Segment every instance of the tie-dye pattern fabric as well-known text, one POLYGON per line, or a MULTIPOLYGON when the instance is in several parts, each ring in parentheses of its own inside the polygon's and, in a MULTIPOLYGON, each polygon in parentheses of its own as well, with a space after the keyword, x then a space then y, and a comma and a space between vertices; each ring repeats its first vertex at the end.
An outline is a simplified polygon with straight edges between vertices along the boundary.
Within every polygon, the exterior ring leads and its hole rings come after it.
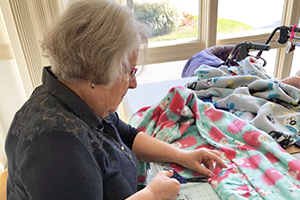
POLYGON ((216 68, 205 65, 200 66, 195 72, 198 77, 198 82, 188 83, 187 87, 195 91, 199 98, 204 98, 211 97, 214 104, 217 108, 228 110, 237 116, 249 122, 256 127, 268 133, 284 148, 292 144, 299 139, 300 133, 300 90, 290 85, 284 84, 277 80, 270 77, 264 70, 255 58, 249 57, 242 62, 240 66, 235 66, 228 68, 224 66, 216 68))
MULTIPOLYGON (((272 200, 295 199, 300 199, 300 161, 296 159, 282 149, 274 140, 271 136, 232 114, 226 111, 215 109, 212 103, 205 103, 198 99, 194 92, 183 87, 177 87, 171 89, 167 95, 157 104, 149 108, 144 108, 132 116, 130 124, 152 136, 169 143, 179 148, 190 150, 201 148, 215 149, 220 151, 223 158, 228 167, 225 169, 221 169, 217 165, 214 172, 215 176, 209 180, 218 195, 223 199, 268 199, 272 200)), ((196 173, 176 164, 170 163, 169 165, 182 175, 188 177, 198 176, 196 173)))

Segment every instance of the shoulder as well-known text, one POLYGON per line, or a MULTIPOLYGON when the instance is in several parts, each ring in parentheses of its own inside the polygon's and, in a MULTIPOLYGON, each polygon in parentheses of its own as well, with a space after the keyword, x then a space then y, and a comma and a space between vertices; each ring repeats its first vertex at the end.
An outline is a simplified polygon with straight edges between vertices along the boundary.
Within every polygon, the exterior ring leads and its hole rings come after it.
MULTIPOLYGON (((74 138, 70 141, 80 140, 89 150, 91 153, 91 147, 88 141, 88 132, 90 131, 90 127, 83 121, 65 107, 55 98, 53 96, 46 93, 40 93, 38 91, 34 92, 35 97, 28 100, 17 113, 14 118, 7 136, 5 147, 9 158, 14 158, 14 154, 21 154, 36 140, 34 143, 44 144, 40 141, 46 142, 42 138, 55 138, 60 143, 62 137, 67 137, 74 138)), ((19 160, 16 156, 15 160, 19 160)))
POLYGON ((33 140, 40 135, 45 132, 58 131, 68 132, 72 134, 79 135, 83 134, 88 132, 89 127, 83 120, 76 116, 73 112, 69 111, 67 107, 56 98, 48 93, 44 93, 34 92, 34 98, 30 98, 22 107, 16 114, 12 123, 8 134, 16 135, 20 138, 24 138, 32 141, 33 140))

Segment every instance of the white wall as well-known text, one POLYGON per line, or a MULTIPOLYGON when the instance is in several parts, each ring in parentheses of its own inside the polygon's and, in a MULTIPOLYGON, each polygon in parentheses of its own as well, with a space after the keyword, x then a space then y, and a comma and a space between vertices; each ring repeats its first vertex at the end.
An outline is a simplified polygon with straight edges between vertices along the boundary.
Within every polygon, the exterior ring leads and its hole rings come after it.
POLYGON ((26 100, 26 97, 20 75, 15 60, 0 60, 0 117, 4 130, 7 132, 15 112, 17 111, 26 100))
POLYGON ((26 100, 26 96, 16 62, 13 60, 0 60, 0 173, 1 169, 6 162, 6 158, 4 150, 4 144, 7 133, 12 120, 15 113, 22 105, 26 100))

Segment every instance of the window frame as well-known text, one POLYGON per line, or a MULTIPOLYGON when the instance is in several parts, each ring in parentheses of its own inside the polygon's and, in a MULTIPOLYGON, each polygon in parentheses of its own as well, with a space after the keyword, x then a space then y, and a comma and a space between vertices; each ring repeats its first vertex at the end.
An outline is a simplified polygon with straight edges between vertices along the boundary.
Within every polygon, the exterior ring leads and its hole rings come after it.
MULTIPOLYGON (((274 76, 280 80, 289 76, 291 71, 294 54, 294 52, 292 52, 288 54, 285 53, 285 45, 278 49, 276 59, 276 66, 274 72, 274 76)), ((299 25, 300 9, 300 1, 298 0, 286 0, 285 3, 283 15, 282 20, 282 25, 289 26, 291 26, 295 24, 299 25)))
MULTIPOLYGON (((214 23, 217 19, 218 0, 199 0, 198 35, 198 39, 196 40, 183 43, 173 42, 176 44, 165 45, 167 46, 161 46, 149 47, 146 62, 146 64, 152 64, 157 63, 177 61, 181 60, 185 60, 189 58, 200 51, 208 47, 216 45, 216 37, 217 23, 214 23)), ((138 62, 138 64, 143 64, 140 62, 138 62)), ((139 60, 145 60, 143 59, 139 59, 139 60)))

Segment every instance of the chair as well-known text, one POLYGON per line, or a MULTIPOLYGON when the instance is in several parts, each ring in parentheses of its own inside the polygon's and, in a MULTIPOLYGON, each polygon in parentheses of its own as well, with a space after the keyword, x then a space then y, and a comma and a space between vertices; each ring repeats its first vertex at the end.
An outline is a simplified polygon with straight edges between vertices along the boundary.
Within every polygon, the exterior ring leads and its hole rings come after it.
POLYGON ((0 175, 0 200, 5 200, 7 199, 6 194, 7 182, 8 172, 6 168, 0 175))
MULTIPOLYGON (((219 67, 224 64, 230 53, 235 46, 236 45, 221 45, 217 46, 214 46, 201 51, 200 52, 196 54, 188 60, 183 69, 181 76, 181 78, 197 76, 193 72, 200 66, 203 64, 218 68, 219 67)), ((238 64, 232 61, 231 63, 232 65, 236 65, 238 64)))

